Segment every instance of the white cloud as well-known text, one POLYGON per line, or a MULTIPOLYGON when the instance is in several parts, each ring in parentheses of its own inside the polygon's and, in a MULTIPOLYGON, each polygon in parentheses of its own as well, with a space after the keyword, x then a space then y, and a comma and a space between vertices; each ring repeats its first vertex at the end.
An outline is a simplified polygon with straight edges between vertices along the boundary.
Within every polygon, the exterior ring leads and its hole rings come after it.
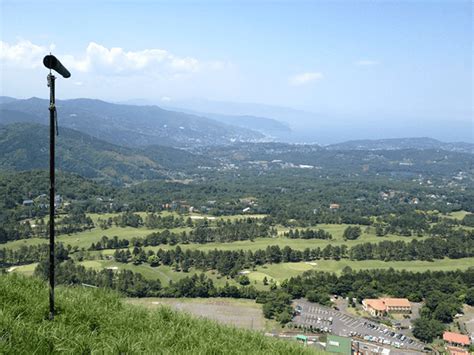
POLYGON ((318 72, 307 72, 299 74, 290 77, 288 82, 292 85, 297 86, 303 85, 322 79, 323 77, 322 73, 318 72))
MULTIPOLYGON (((86 73, 123 76, 138 75, 148 75, 163 76, 173 79, 178 79, 205 70, 217 71, 225 69, 229 64, 220 61, 202 62, 192 57, 182 57, 175 55, 164 49, 146 49, 135 51, 128 51, 119 47, 108 48, 95 42, 90 42, 84 53, 79 55, 65 54, 57 54, 64 65, 72 71, 86 73)), ((16 44, 11 44, 0 41, 0 62, 28 68, 35 68, 42 65, 42 57, 49 52, 51 46, 47 47, 34 44, 29 41, 21 41, 16 44)))
POLYGON ((16 66, 23 68, 34 68, 42 66, 42 62, 43 56, 49 52, 49 48, 54 48, 54 45, 50 45, 49 47, 41 46, 32 43, 32 42, 25 40, 21 40, 14 44, 10 44, 6 42, 0 41, 0 63, 12 63, 16 66))
POLYGON ((113 74, 118 75, 132 75, 150 73, 170 73, 174 74, 193 73, 199 71, 201 67, 201 63, 195 58, 189 57, 178 57, 163 49, 146 49, 138 51, 127 51, 119 47, 109 48, 91 41, 86 49, 85 53, 82 57, 66 56, 64 58, 65 64, 78 71, 83 72, 95 72, 109 75, 113 74))
POLYGON ((163 102, 169 102, 173 100, 169 97, 167 96, 162 96, 160 100, 163 102))
POLYGON ((356 65, 361 66, 371 66, 378 65, 379 63, 378 61, 374 60, 367 59, 363 59, 356 62, 355 63, 356 65))

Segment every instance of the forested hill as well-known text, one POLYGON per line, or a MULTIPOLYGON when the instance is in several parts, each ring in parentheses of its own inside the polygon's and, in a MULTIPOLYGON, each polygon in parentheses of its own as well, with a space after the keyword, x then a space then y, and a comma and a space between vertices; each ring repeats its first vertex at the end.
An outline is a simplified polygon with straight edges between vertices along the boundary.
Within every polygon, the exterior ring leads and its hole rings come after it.
MULTIPOLYGON (((56 158, 58 170, 75 173, 88 178, 101 179, 117 182, 122 182, 170 177, 180 174, 180 168, 191 169, 205 163, 205 159, 184 151, 168 147, 153 146, 143 150, 117 146, 71 129, 60 127, 57 139, 57 153, 56 158)), ((49 162, 49 129, 46 125, 26 123, 18 123, 0 127, 0 169, 21 171, 35 169, 47 169, 49 162)))
POLYGON ((390 139, 368 140, 354 140, 330 145, 325 148, 332 150, 391 150, 414 149, 424 150, 429 149, 451 151, 453 152, 474 153, 474 144, 472 143, 461 142, 447 143, 431 138, 421 137, 419 138, 398 138, 390 139))
MULTIPOLYGON (((115 145, 60 125, 57 140, 57 165, 59 170, 78 174, 87 178, 110 181, 114 183, 126 183, 153 179, 172 178, 180 179, 211 174, 207 171, 229 171, 241 169, 261 172, 269 170, 304 169, 318 175, 327 174, 331 176, 343 174, 386 174, 412 177, 423 173, 433 177, 438 176, 451 177, 459 173, 472 174, 474 158, 472 154, 430 149, 380 150, 333 150, 313 145, 295 145, 280 143, 244 143, 222 146, 210 146, 192 149, 192 153, 186 150, 157 145, 135 148, 126 147, 115 145)), ((47 169, 49 161, 49 128, 45 125, 26 123, 16 123, 4 126, 0 125, 0 170, 15 171, 22 171, 34 169, 47 169)))
MULTIPOLYGON (((134 147, 159 144, 180 147, 185 147, 205 145, 226 144, 242 141, 258 141, 264 138, 263 134, 247 129, 229 125, 207 118, 189 114, 161 109, 156 106, 139 106, 114 104, 98 100, 86 99, 74 99, 72 100, 57 101, 58 113, 61 126, 74 129, 109 142, 120 145, 134 147)), ((32 97, 26 100, 13 100, 5 97, 0 103, 0 123, 26 122, 47 124, 49 101, 32 97)))

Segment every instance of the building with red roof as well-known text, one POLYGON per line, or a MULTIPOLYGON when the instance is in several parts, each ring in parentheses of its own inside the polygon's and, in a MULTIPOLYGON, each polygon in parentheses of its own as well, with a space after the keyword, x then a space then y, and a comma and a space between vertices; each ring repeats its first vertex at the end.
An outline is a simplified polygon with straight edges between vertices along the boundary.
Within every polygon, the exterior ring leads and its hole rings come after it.
POLYGON ((362 302, 364 310, 371 314, 372 316, 376 317, 380 317, 388 313, 411 313, 411 305, 408 299, 404 298, 381 298, 379 299, 364 299, 362 302))
POLYGON ((468 335, 447 331, 446 330, 443 334, 443 340, 448 343, 452 345, 459 346, 469 346, 470 344, 470 340, 468 335))
POLYGON ((448 353, 448 354, 453 355, 470 355, 468 351, 467 350, 455 347, 447 346, 446 349, 448 353))

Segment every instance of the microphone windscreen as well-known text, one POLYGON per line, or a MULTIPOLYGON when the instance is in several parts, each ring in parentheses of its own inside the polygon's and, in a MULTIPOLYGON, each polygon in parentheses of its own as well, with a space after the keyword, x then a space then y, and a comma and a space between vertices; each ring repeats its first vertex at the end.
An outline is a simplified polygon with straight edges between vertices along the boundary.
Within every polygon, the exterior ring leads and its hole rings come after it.
POLYGON ((46 68, 53 70, 57 72, 65 78, 69 78, 71 76, 70 72, 66 69, 56 57, 52 55, 48 55, 44 57, 43 62, 46 68))

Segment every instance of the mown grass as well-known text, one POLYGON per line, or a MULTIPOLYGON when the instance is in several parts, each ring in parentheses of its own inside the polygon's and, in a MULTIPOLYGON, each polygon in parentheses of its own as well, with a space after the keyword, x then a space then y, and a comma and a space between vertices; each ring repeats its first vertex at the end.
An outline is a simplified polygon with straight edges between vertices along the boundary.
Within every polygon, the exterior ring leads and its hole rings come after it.
MULTIPOLYGON (((378 237, 372 234, 364 234, 356 240, 343 240, 341 231, 341 235, 333 234, 334 238, 331 240, 307 239, 292 239, 281 236, 270 238, 257 238, 253 241, 248 240, 225 243, 221 243, 217 242, 213 243, 199 244, 194 243, 186 244, 180 244, 180 247, 184 250, 188 249, 206 251, 217 249, 220 250, 249 250, 266 249, 267 246, 272 245, 277 245, 281 248, 288 246, 294 249, 301 250, 308 248, 312 249, 318 247, 323 248, 329 244, 334 245, 346 245, 349 247, 366 242, 377 243, 385 240, 394 241, 398 240, 409 241, 413 238, 417 238, 417 240, 422 240, 427 237, 405 237, 393 235, 382 237, 378 237)), ((163 245, 153 247, 145 247, 145 250, 171 249, 176 247, 175 246, 163 245)), ((108 254, 105 250, 103 254, 108 254)))
POLYGON ((333 272, 339 275, 346 266, 350 267, 354 270, 381 269, 385 269, 392 268, 396 270, 404 270, 416 272, 435 271, 465 270, 474 265, 474 258, 450 259, 446 258, 441 260, 436 260, 432 262, 415 260, 416 261, 392 261, 388 262, 377 260, 370 260, 356 261, 343 259, 339 261, 333 260, 317 260, 313 262, 283 263, 266 265, 258 267, 247 275, 250 280, 261 283, 265 276, 268 280, 273 279, 279 282, 285 279, 296 276, 305 271, 309 270, 333 272))
MULTIPOLYGON (((136 228, 130 227, 120 227, 114 226, 106 230, 96 227, 88 231, 70 234, 62 234, 56 237, 56 241, 64 244, 86 249, 90 247, 92 243, 98 242, 103 236, 107 236, 109 238, 116 236, 120 239, 126 239, 130 240, 135 237, 144 237, 154 232, 162 231, 165 229, 150 229, 143 227, 136 228)), ((27 245, 47 244, 48 240, 45 238, 32 238, 13 241, 3 244, 0 246, 10 249, 18 249, 22 245, 29 246, 27 245)), ((169 230, 179 234, 183 231, 190 231, 192 228, 186 228, 174 228, 169 230)))
POLYGON ((125 353, 200 354, 293 354, 314 353, 308 348, 304 348, 295 343, 280 341, 268 338, 259 333, 223 326, 211 321, 193 318, 188 315, 176 312, 167 307, 160 307, 153 311, 140 307, 126 305, 116 293, 100 289, 89 289, 77 287, 57 287, 56 297, 58 313, 54 321, 47 320, 48 308, 48 291, 45 283, 39 280, 18 275, 1 275, 0 280, 0 353, 12 354, 81 353, 107 353, 121 354, 125 353))
MULTIPOLYGON (((278 227, 279 233, 278 237, 271 238, 257 238, 253 241, 248 240, 226 243, 212 243, 200 244, 192 243, 179 245, 183 249, 195 249, 205 251, 217 249, 222 250, 249 250, 264 249, 269 245, 277 245, 281 247, 288 246, 295 249, 301 250, 308 248, 324 247, 329 244, 336 245, 345 245, 349 246, 367 242, 377 243, 383 240, 397 241, 395 240, 409 241, 413 238, 421 240, 426 237, 406 237, 395 235, 389 235, 382 237, 378 237, 371 230, 368 234, 364 232, 357 240, 351 240, 345 241, 342 236, 344 229, 349 225, 343 224, 322 224, 312 227, 317 229, 321 228, 333 235, 333 240, 303 239, 293 239, 287 238, 282 235, 287 229, 282 227, 278 227)), ((126 238, 130 240, 134 237, 143 237, 155 231, 143 227, 139 228, 125 227, 127 228, 113 227, 106 230, 95 228, 89 231, 68 235, 60 235, 56 240, 67 245, 89 248, 91 244, 100 240, 104 235, 110 238, 117 236, 120 238, 126 238)), ((2 244, 2 247, 10 249, 17 249, 22 245, 46 244, 48 239, 30 238, 32 239, 18 240, 2 244)), ((146 249, 154 250, 175 248, 176 246, 164 245, 153 247, 147 247, 146 249)), ((114 253, 114 250, 105 250, 101 252, 105 255, 110 255, 114 253)), ((176 228, 171 230, 176 232, 180 232, 184 230, 191 230, 188 228, 176 228)))
MULTIPOLYGON (((474 258, 470 258, 452 259, 446 258, 441 260, 437 260, 433 262, 416 260, 414 261, 394 261, 388 262, 377 260, 369 260, 357 261, 345 259, 337 261, 335 260, 318 260, 311 262, 268 264, 249 271, 247 275, 257 289, 269 289, 262 284, 264 277, 268 280, 272 279, 278 282, 288 278, 296 276, 306 271, 311 270, 329 272, 340 274, 345 267, 350 267, 354 270, 381 269, 385 269, 392 268, 396 270, 404 270, 416 272, 435 271, 466 270, 474 264, 474 258)), ((146 278, 151 279, 159 279, 163 285, 167 285, 171 281, 175 282, 187 276, 203 272, 192 268, 188 273, 178 272, 174 271, 172 267, 161 265, 157 267, 152 267, 146 264, 138 265, 118 263, 110 260, 88 260, 79 263, 85 266, 99 270, 105 268, 116 267, 119 269, 126 269, 140 273, 146 278)), ((212 279, 215 285, 221 288, 227 282, 232 285, 238 285, 233 279, 229 279, 225 277, 220 277, 215 273, 208 271, 204 274, 212 279)), ((16 267, 12 272, 31 276, 37 264, 35 263, 16 267)))
POLYGON ((452 212, 447 215, 446 217, 450 217, 455 219, 462 220, 467 214, 471 214, 469 212, 462 210, 460 211, 452 212))
MULTIPOLYGON (((362 226, 363 233, 361 237, 353 241, 344 241, 342 236, 347 224, 320 224, 311 228, 317 229, 321 228, 333 235, 333 240, 316 240, 290 239, 283 237, 283 233, 289 229, 281 226, 277 227, 279 236, 276 238, 257 238, 254 242, 248 241, 229 243, 189 244, 182 247, 187 248, 205 250, 219 249, 223 250, 256 249, 263 249, 270 245, 278 245, 282 247, 287 245, 293 248, 301 250, 307 247, 313 248, 318 247, 323 247, 328 244, 339 245, 345 244, 349 246, 366 242, 371 242, 376 243, 382 240, 402 240, 407 241, 414 237, 405 237, 394 235, 388 235, 384 237, 377 237, 372 227, 367 234, 366 227, 362 226)), ((130 240, 135 237, 143 237, 153 232, 164 230, 162 229, 150 229, 143 227, 137 228, 127 227, 123 228, 114 226, 106 230, 96 227, 91 230, 67 235, 61 235, 57 237, 57 241, 69 245, 87 249, 92 243, 96 243, 104 236, 111 238, 116 236, 122 239, 125 238, 130 240)), ((29 245, 46 244, 48 239, 36 238, 14 241, 2 244, 1 248, 16 249, 23 245, 29 245)), ((91 213, 87 216, 90 216, 96 225, 99 218, 104 219, 117 216, 117 213, 110 213, 102 214, 91 213)), ((262 218, 266 215, 236 215, 230 216, 217 217, 220 219, 231 220, 248 217, 257 218, 262 218)), ((449 213, 448 217, 461 219, 468 213, 465 211, 449 213)), ((197 213, 189 215, 193 218, 209 218, 213 221, 215 217, 197 213)), ((172 215, 176 217, 181 216, 175 212, 162 211, 159 215, 166 216, 172 215)), ((191 230, 191 228, 175 228, 170 230, 177 233, 191 230)), ((138 212, 145 219, 146 212, 138 212)), ((160 246, 165 249, 168 246, 160 246)))
MULTIPOLYGON (((57 241, 69 245, 87 249, 93 243, 95 243, 105 236, 109 238, 116 236, 121 239, 131 239, 135 237, 144 237, 154 232, 159 232, 165 229, 149 229, 145 227, 134 228, 132 227, 121 227, 113 226, 105 230, 98 227, 82 232, 70 234, 63 234, 56 237, 57 241)), ((2 244, 0 247, 14 250, 19 248, 23 245, 27 246, 29 245, 48 244, 47 238, 31 238, 29 239, 17 240, 2 244)), ((190 217, 197 220, 204 218, 209 218, 212 220, 220 219, 227 220, 234 220, 242 218, 262 218, 266 215, 241 215, 225 216, 216 218, 211 216, 196 213, 188 216, 190 217)), ((93 221, 96 226, 98 225, 98 218, 104 220, 118 216, 118 213, 103 213, 105 214, 90 213, 88 215, 93 221)), ((163 217, 172 215, 177 218, 182 216, 175 212, 164 211, 159 213, 163 217)), ((189 231, 193 228, 183 227, 181 228, 173 228, 169 230, 178 234, 184 231, 189 231)), ((137 212, 143 219, 146 217, 147 212, 137 212)), ((45 218, 45 223, 48 223, 48 218, 45 218)), ((188 215, 183 217, 186 219, 188 215)))
MULTIPOLYGON (((148 264, 135 265, 132 263, 121 263, 110 260, 88 260, 80 262, 80 264, 88 268, 99 270, 106 268, 113 268, 119 270, 130 270, 136 273, 141 273, 146 279, 159 279, 164 286, 168 285, 170 281, 176 282, 183 278, 197 274, 203 273, 204 272, 191 267, 188 273, 174 271, 171 266, 163 265, 152 267, 148 264)), ((216 286, 221 287, 227 282, 232 285, 237 285, 237 283, 232 279, 220 276, 207 270, 204 274, 211 279, 216 286)), ((23 269, 18 268, 18 272, 23 272, 23 269)))
POLYGON ((18 266, 14 266, 7 269, 8 272, 11 272, 20 273, 27 276, 32 276, 36 267, 39 264, 37 263, 33 263, 31 264, 22 265, 18 266))

